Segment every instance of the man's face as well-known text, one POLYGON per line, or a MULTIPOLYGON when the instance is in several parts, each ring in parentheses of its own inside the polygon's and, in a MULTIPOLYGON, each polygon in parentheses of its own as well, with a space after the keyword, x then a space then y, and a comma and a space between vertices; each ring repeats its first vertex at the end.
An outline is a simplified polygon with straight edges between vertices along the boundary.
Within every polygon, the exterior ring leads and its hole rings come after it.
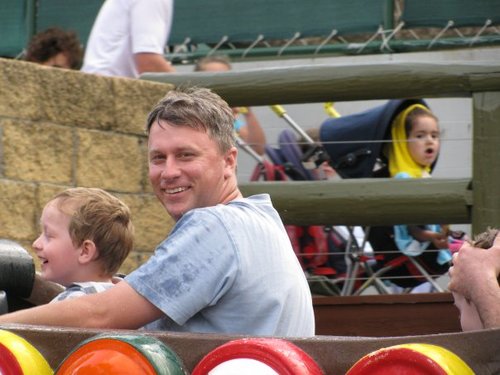
POLYGON ((235 172, 237 151, 234 147, 223 155, 216 142, 209 137, 204 131, 199 131, 186 126, 172 126, 161 120, 161 126, 156 122, 151 126, 148 143, 149 165, 149 177, 155 193, 167 211, 175 220, 179 220, 182 215, 193 208, 212 206, 221 203, 226 203, 226 198, 230 188, 228 180, 235 172))

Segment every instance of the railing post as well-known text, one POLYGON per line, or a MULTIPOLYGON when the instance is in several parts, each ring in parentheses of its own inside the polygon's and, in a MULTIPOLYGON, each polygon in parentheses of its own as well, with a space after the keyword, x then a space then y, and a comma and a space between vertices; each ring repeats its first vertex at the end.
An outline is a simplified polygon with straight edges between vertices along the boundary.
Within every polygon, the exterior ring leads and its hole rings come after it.
POLYGON ((478 92, 473 94, 473 183, 472 233, 477 234, 485 230, 487 226, 496 227, 500 227, 500 113, 500 91, 490 92, 478 92))
POLYGON ((385 3, 385 10, 384 25, 384 29, 387 30, 393 29, 395 27, 394 14, 394 4, 395 0, 386 0, 385 3))

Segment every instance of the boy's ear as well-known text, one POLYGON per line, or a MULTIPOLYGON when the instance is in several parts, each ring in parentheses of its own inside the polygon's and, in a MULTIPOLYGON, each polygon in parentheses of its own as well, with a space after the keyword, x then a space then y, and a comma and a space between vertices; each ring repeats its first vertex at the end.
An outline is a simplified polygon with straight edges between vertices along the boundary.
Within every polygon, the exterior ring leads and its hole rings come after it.
POLYGON ((79 261, 81 264, 85 264, 89 263, 97 258, 99 254, 96 246, 94 242, 90 240, 84 240, 80 248, 79 261))

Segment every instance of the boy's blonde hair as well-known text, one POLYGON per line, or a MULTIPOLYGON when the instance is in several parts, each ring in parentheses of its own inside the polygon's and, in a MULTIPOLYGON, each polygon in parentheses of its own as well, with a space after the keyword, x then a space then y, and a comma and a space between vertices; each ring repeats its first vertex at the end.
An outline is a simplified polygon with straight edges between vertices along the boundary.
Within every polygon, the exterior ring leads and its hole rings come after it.
POLYGON ((86 240, 93 240, 98 252, 97 260, 102 264, 104 275, 109 276, 115 274, 134 246, 134 228, 132 223, 130 209, 121 200, 101 189, 77 187, 68 189, 55 195, 52 200, 60 211, 70 217, 70 221, 68 230, 73 243, 77 248, 86 240))

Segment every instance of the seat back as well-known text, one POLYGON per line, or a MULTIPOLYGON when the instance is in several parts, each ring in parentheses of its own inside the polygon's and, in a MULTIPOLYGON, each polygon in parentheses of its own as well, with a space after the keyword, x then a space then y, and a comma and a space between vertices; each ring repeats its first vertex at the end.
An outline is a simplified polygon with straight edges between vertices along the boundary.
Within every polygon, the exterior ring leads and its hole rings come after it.
POLYGON ((289 129, 285 129, 278 135, 278 141, 280 150, 286 165, 285 169, 290 178, 297 180, 314 180, 313 174, 302 165, 302 152, 297 142, 297 139, 294 133, 289 129))

